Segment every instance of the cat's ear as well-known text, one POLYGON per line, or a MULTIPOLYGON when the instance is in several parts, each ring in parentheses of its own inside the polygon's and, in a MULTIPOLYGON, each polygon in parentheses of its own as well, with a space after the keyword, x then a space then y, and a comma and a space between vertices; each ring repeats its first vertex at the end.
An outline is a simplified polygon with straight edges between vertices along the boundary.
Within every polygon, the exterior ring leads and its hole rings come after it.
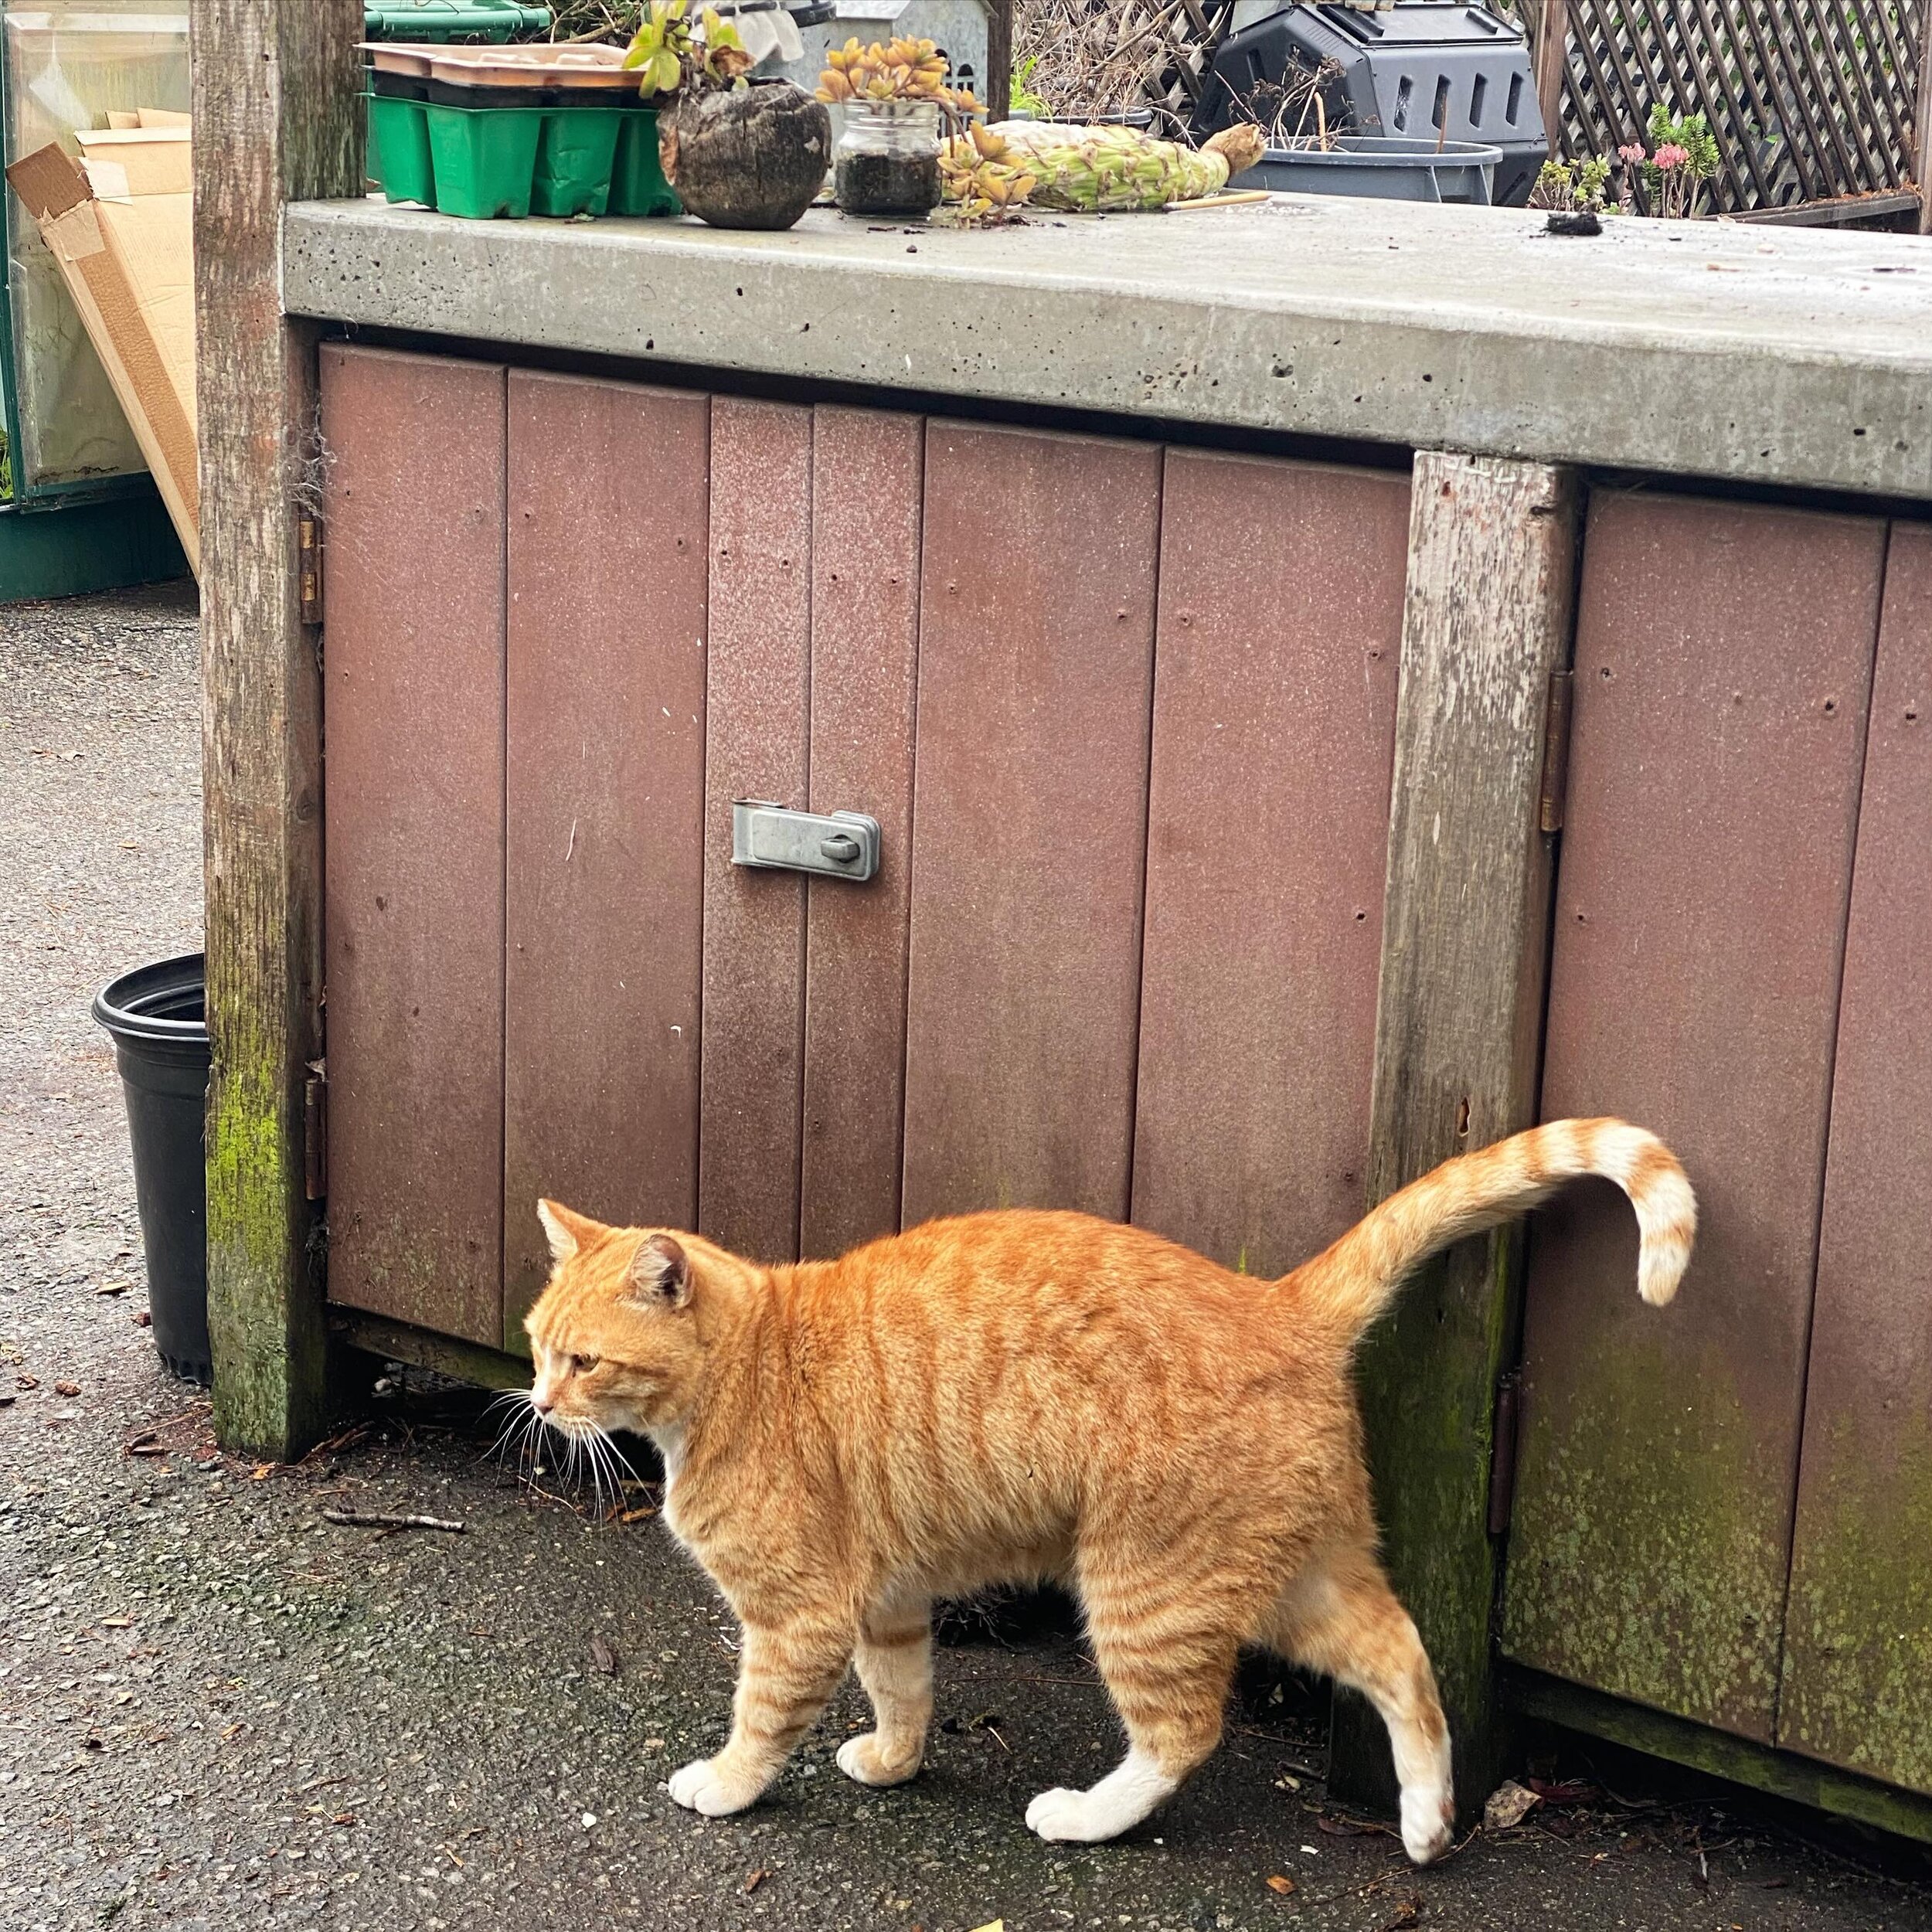
POLYGON ((679 1309, 689 1301, 692 1287, 690 1260, 683 1247, 668 1233, 655 1233, 641 1239, 627 1272, 627 1298, 638 1305, 660 1308, 679 1309))
POLYGON ((548 1240, 553 1264, 561 1266, 572 1258, 587 1241, 602 1231, 599 1225, 549 1199, 538 1200, 537 1213, 548 1240))

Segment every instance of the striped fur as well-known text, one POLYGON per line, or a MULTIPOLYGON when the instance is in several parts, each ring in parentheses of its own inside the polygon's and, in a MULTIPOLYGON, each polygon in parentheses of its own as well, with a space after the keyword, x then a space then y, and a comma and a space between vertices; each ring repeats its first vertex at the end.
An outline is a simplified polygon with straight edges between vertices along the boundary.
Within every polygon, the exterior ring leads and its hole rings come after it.
POLYGON ((852 1664, 872 1702, 876 1728, 841 1747, 840 1767, 862 1784, 895 1784, 918 1770, 932 1708, 931 1603, 999 1582, 1061 1580, 1081 1600, 1094 1653, 1129 1734, 1128 1757, 1093 1788, 1043 1793, 1026 1816, 1044 1838, 1101 1840, 1137 1824, 1214 1749, 1237 1648, 1260 1645, 1363 1690, 1388 1723, 1403 1793, 1403 1838, 1419 1862, 1446 1847, 1452 1814, 1447 1735, 1427 1655, 1380 1569, 1349 1369, 1353 1346, 1413 1267, 1454 1240, 1521 1213, 1574 1175, 1607 1175, 1629 1193, 1643 1234, 1638 1287, 1647 1301, 1668 1302, 1689 1257, 1696 1206, 1680 1167, 1655 1138, 1615 1121, 1556 1122, 1452 1162, 1392 1196, 1324 1253, 1275 1283, 1240 1277, 1149 1232, 1068 1213, 1025 1209, 940 1220, 860 1248, 835 1262, 763 1267, 685 1233, 608 1228, 544 1202, 556 1267, 530 1318, 538 1410, 566 1434, 628 1428, 657 1438, 670 1475, 665 1520, 721 1587, 745 1630, 733 1730, 722 1750, 673 1776, 672 1796, 708 1815, 740 1811, 760 1795, 852 1664))

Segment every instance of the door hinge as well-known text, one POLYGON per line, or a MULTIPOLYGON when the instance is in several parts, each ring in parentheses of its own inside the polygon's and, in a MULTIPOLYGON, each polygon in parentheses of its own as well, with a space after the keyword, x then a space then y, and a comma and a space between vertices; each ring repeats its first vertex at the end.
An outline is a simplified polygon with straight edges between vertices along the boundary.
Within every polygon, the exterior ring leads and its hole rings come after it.
POLYGON ((304 625, 319 626, 323 621, 324 535, 321 519, 314 515, 301 515, 298 520, 299 617, 304 625))
POLYGON ((304 1094, 304 1173, 306 1199, 312 1202, 326 1199, 328 1189, 328 1112, 325 1061, 312 1062, 304 1094))
POLYGON ((1520 1377, 1516 1372, 1506 1372, 1498 1384, 1495 1409, 1488 1506, 1488 1530, 1492 1538, 1504 1536, 1510 1527, 1515 1487, 1520 1400, 1520 1377))
POLYGON ((1543 756, 1539 791, 1539 824, 1543 833, 1553 833, 1563 828, 1566 803, 1573 683, 1571 671, 1553 671, 1549 675, 1544 727, 1543 756))

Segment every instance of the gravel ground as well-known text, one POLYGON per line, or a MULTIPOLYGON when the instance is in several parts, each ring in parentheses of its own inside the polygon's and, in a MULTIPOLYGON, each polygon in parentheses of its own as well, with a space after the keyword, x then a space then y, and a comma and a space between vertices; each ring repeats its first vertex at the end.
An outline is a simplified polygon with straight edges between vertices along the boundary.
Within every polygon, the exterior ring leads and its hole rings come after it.
POLYGON ((767 1803, 742 1820, 699 1822, 670 1805, 661 1778, 717 1738, 733 1670, 730 1623, 631 1492, 632 1522, 600 1522, 581 1498, 544 1496, 489 1461, 472 1403, 405 1388, 381 1417, 294 1469, 253 1468, 215 1453, 202 1400, 161 1372, 139 1319, 145 1293, 117 1080, 87 1001, 111 972, 197 941, 199 856, 193 607, 181 590, 0 611, 0 1923, 11 1932, 86 1927, 454 1926, 813 1928, 1131 1927, 1628 1927, 1631 1932, 1900 1932, 1932 1927, 1932 1891, 1781 1835, 1734 1794, 1689 1798, 1627 1764, 1601 1788, 1562 1792, 1516 1832, 1473 1839, 1441 1869, 1413 1874, 1386 1833, 1355 1828, 1308 1773, 1319 1737, 1290 1690, 1250 1683, 1223 1752, 1166 1812, 1119 1846, 1045 1848, 1021 1824, 1027 1797, 1111 1763, 1114 1733, 1083 1654, 1063 1633, 955 1644, 940 1653, 940 1730, 927 1774, 900 1793, 866 1793, 837 1774, 830 1752, 860 1719, 848 1691, 767 1803), (377 1535, 324 1522, 328 1503, 459 1518, 465 1532, 377 1535))

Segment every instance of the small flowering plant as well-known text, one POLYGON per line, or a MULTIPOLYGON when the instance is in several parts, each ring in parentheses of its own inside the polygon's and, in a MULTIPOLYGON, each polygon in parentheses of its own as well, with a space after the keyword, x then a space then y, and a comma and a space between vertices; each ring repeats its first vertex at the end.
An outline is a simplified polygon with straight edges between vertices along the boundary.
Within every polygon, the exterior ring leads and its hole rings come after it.
POLYGON ((1641 178, 1652 212, 1665 219, 1687 219, 1693 212, 1702 183, 1716 173, 1719 163, 1718 146, 1702 113, 1675 117, 1660 103, 1652 106, 1647 130, 1651 149, 1647 156, 1643 142, 1625 143, 1617 150, 1623 174, 1619 201, 1627 210, 1634 207, 1634 182, 1641 178))

